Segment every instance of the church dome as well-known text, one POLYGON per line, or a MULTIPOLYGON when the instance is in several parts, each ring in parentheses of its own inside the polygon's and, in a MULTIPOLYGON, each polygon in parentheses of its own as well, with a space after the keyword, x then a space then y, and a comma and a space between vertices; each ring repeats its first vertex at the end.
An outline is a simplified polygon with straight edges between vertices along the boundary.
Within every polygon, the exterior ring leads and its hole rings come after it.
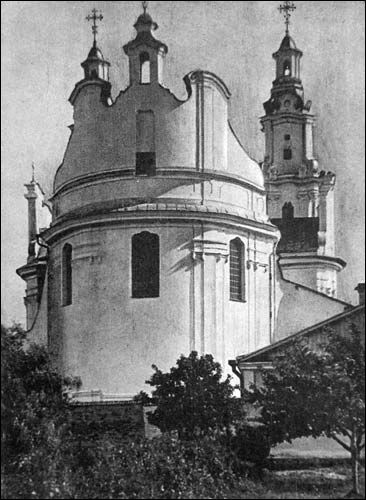
POLYGON ((149 29, 156 30, 158 27, 157 23, 153 21, 152 17, 147 13, 145 12, 139 16, 135 24, 134 25, 135 28, 138 32, 140 27, 142 28, 146 27, 149 29))

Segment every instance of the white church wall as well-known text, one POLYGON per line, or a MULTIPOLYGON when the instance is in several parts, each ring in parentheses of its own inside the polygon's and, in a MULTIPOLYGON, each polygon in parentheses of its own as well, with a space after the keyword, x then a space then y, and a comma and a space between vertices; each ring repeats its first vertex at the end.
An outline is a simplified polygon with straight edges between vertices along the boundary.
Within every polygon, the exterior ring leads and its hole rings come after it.
POLYGON ((52 285, 53 293, 49 308, 49 327, 54 356, 58 357, 66 373, 80 376, 83 383, 81 391, 101 390, 106 397, 111 394, 132 395, 144 388, 145 380, 152 374, 151 363, 166 371, 173 365, 180 354, 187 354, 194 349, 201 353, 211 353, 222 365, 225 373, 231 373, 227 361, 253 346, 258 348, 269 343, 270 325, 268 301, 270 287, 269 272, 262 267, 255 269, 253 263, 245 272, 247 295, 245 301, 236 303, 229 300, 229 263, 227 257, 228 241, 238 236, 242 238, 248 256, 258 255, 259 248, 264 252, 269 243, 262 242, 250 232, 232 233, 212 226, 203 228, 198 224, 162 225, 157 222, 143 226, 134 224, 77 231, 54 246, 50 255, 50 272, 53 277, 52 285), (159 235, 160 240, 160 297, 139 299, 131 298, 131 237, 145 229, 159 235), (61 306, 61 250, 66 241, 73 246, 73 296, 71 305, 61 306), (196 248, 196 255, 192 259, 192 248, 196 248))
POLYGON ((276 317, 276 326, 274 334, 274 341, 277 341, 319 322, 323 321, 344 311, 347 306, 344 302, 328 297, 322 293, 319 293, 314 290, 308 289, 298 284, 282 279, 281 273, 277 268, 276 277, 276 302, 277 306, 276 317))

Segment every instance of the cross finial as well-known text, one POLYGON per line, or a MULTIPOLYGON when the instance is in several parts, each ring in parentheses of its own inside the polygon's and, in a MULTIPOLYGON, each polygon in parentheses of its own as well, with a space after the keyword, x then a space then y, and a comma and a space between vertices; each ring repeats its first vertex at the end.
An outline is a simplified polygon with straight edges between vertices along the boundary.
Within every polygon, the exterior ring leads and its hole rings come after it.
POLYGON ((94 7, 92 10, 92 15, 88 15, 86 18, 87 21, 93 21, 92 30, 93 35, 94 39, 94 45, 96 44, 96 40, 97 30, 98 27, 96 23, 97 20, 102 20, 103 18, 102 14, 97 15, 97 11, 98 12, 94 7))
POLYGON ((295 10, 297 8, 296 7, 293 2, 287 1, 288 0, 284 1, 284 5, 280 5, 278 8, 281 14, 283 13, 285 19, 286 31, 286 35, 290 34, 289 33, 289 26, 291 14, 291 12, 295 10))
POLYGON ((148 5, 148 1, 142 1, 142 5, 144 13, 145 15, 146 13, 146 12, 148 5))
POLYGON ((33 162, 32 163, 32 178, 31 182, 34 183, 35 181, 35 166, 33 162))

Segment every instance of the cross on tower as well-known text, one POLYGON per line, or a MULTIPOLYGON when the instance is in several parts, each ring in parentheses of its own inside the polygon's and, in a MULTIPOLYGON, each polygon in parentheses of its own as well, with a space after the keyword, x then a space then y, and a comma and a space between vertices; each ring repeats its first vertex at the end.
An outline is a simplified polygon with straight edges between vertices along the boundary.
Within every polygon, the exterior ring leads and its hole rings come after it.
POLYGON ((293 2, 287 1, 288 0, 284 1, 284 5, 280 5, 278 8, 279 12, 284 14, 286 29, 286 35, 290 34, 289 33, 289 26, 291 14, 290 12, 295 11, 296 7, 293 2))
POLYGON ((148 1, 142 1, 142 5, 144 13, 145 15, 148 5, 148 1))
POLYGON ((93 35, 94 39, 94 44, 96 44, 96 40, 97 28, 98 28, 96 22, 98 20, 102 20, 103 18, 102 14, 97 15, 97 11, 98 12, 94 7, 92 10, 92 15, 88 15, 86 18, 87 21, 93 21, 92 30, 93 35))

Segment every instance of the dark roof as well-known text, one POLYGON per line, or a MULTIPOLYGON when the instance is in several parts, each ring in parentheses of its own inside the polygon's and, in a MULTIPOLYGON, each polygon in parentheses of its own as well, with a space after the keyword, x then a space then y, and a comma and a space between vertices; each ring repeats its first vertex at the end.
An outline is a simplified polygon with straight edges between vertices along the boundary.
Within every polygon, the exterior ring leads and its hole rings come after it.
POLYGON ((96 59, 104 61, 104 59, 103 55, 101 51, 97 46, 98 45, 94 44, 93 45, 90 51, 89 52, 87 59, 96 59))
POLYGON ((283 39, 280 46, 279 50, 296 49, 297 49, 296 45, 293 39, 288 35, 286 35, 283 39))
POLYGON ((144 44, 158 50, 159 48, 163 48, 166 54, 168 51, 167 45, 162 42, 158 40, 152 35, 151 31, 142 31, 138 32, 136 38, 123 46, 125 53, 128 54, 129 50, 133 49, 140 45, 144 44))
POLYGON ((145 12, 139 16, 135 24, 134 25, 135 29, 138 25, 144 24, 149 25, 151 24, 152 25, 152 29, 157 29, 157 23, 154 22, 149 14, 145 12))

